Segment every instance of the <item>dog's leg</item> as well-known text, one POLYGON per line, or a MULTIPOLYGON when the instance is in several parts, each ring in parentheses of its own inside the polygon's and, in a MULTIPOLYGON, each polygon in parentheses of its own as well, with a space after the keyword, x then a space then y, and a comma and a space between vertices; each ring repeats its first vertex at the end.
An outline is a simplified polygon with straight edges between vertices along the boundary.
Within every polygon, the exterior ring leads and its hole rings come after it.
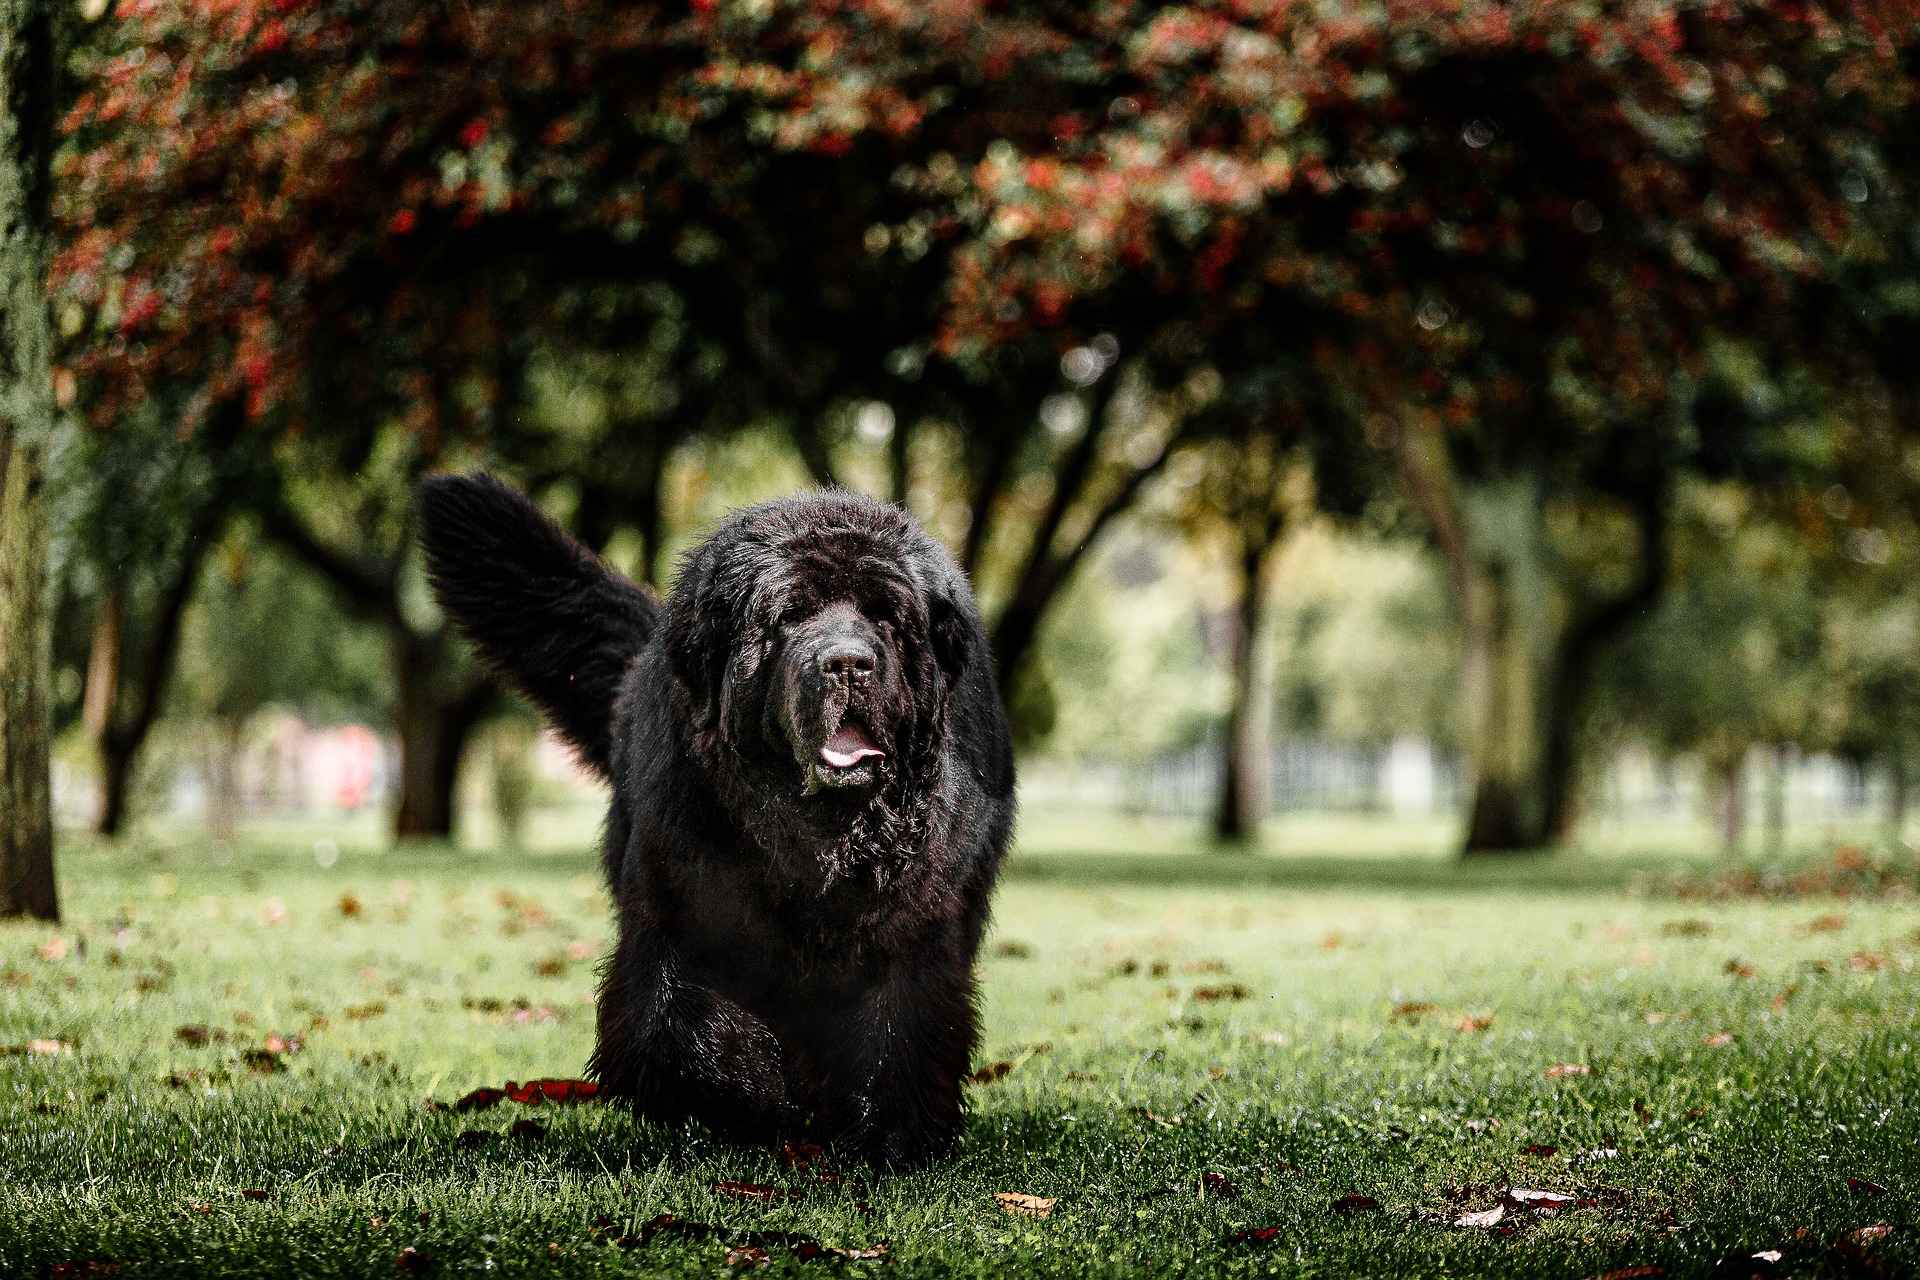
POLYGON ((865 997, 825 1088, 822 1121, 834 1142, 866 1160, 890 1166, 913 1166, 932 1160, 946 1151, 961 1128, 961 1080, 968 1068, 976 1036, 974 985, 967 951, 957 938, 942 941, 936 956, 917 955, 911 962, 899 962, 865 997))
POLYGON ((611 1097, 628 1100, 641 1115, 669 1124, 697 1118, 722 1137, 764 1141, 793 1124, 778 1039, 764 1023, 720 994, 686 979, 668 946, 650 931, 636 930, 623 937, 603 981, 593 1071, 611 1097))

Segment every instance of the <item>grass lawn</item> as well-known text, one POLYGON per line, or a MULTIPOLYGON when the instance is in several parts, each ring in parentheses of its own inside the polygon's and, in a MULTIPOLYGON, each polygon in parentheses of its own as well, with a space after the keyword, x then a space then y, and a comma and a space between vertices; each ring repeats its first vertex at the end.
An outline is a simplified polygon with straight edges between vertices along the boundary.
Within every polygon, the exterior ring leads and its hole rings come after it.
POLYGON ((226 851, 185 836, 106 850, 72 838, 63 849, 64 926, 0 926, 0 1276, 269 1275, 717 1274, 767 1258, 769 1273, 903 1275, 1654 1275, 1920 1275, 1919 915, 1911 898, 1688 901, 1634 888, 1647 868, 1603 856, 1462 869, 1437 858, 1136 852, 1111 839, 1086 854, 1056 831, 1051 849, 1022 851, 1003 885, 984 969, 984 1068, 1011 1067, 972 1089, 973 1118, 954 1158, 921 1174, 875 1177, 826 1159, 804 1169, 591 1105, 429 1110, 483 1085, 579 1073, 591 1042, 593 966, 612 925, 589 853, 386 852, 263 837, 226 851), (1454 1224, 1499 1206, 1508 1187, 1573 1196, 1557 1213, 1510 1210, 1492 1227, 1454 1224), (888 1245, 883 1261, 806 1260, 779 1231, 844 1249, 888 1245), (1008 1191, 1056 1201, 1045 1218, 1010 1214, 994 1198, 1008 1191), (1780 1262, 1714 1270, 1726 1257, 1775 1250, 1780 1262), (683 1225, 639 1238, 665 1212, 683 1225))

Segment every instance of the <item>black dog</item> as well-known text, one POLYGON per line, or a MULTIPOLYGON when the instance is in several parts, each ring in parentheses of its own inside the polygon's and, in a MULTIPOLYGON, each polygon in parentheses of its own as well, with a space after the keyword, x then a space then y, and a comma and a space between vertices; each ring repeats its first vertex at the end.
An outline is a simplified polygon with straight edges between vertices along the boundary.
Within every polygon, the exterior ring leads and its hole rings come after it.
POLYGON ((699 1119, 720 1135, 748 1142, 811 1131, 881 1164, 921 1163, 946 1151, 961 1124, 961 1084, 977 1037, 973 965, 1014 815, 1012 751, 986 643, 966 579, 949 555, 894 507, 836 491, 768 503, 735 514, 683 561, 677 590, 664 606, 608 567, 508 486, 486 475, 426 481, 419 504, 430 575, 441 603, 486 657, 541 709, 613 787, 604 856, 619 913, 619 944, 604 976, 593 1068, 606 1090, 655 1120, 699 1119))

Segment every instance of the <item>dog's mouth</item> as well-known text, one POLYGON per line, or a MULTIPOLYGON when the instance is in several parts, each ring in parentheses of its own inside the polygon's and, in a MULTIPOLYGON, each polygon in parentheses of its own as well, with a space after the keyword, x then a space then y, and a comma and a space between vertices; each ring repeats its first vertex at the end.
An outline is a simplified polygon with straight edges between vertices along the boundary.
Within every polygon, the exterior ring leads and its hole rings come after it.
POLYGON ((809 764, 807 771, 807 790, 809 794, 819 790, 870 786, 876 779, 879 764, 886 754, 875 744, 862 726, 850 720, 843 720, 820 746, 816 759, 809 764))

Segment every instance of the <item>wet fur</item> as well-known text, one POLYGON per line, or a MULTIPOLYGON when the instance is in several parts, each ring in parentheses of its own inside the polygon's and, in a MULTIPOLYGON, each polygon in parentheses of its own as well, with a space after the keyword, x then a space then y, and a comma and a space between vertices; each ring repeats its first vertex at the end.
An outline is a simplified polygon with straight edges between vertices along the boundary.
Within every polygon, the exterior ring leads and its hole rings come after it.
POLYGON ((512 680, 613 784, 604 856, 619 915, 619 943, 604 975, 593 1069, 609 1092, 664 1123, 698 1119, 723 1136, 750 1142, 810 1132, 881 1164, 919 1164, 945 1152, 961 1127, 961 1085, 977 1038, 973 966, 1013 816, 1012 754, 987 646, 965 578, 944 551, 893 507, 834 491, 763 504, 735 515, 684 560, 675 594, 663 605, 606 567, 510 488, 486 476, 433 478, 421 491, 422 531, 437 595, 487 659, 512 680), (840 710, 798 697, 787 640, 836 601, 855 603, 886 646, 880 677, 847 706, 886 751, 871 789, 809 793, 790 738, 829 731, 840 710))

